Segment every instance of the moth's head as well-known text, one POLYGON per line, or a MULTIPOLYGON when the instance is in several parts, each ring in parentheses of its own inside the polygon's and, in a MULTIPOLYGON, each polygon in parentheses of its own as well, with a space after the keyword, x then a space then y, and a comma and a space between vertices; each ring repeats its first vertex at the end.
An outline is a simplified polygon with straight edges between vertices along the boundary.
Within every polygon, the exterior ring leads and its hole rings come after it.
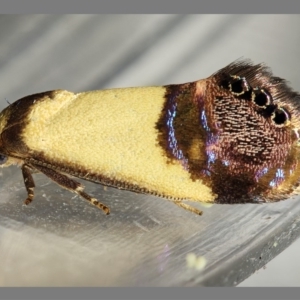
POLYGON ((212 75, 206 82, 206 88, 204 96, 200 102, 200 121, 206 130, 207 173, 213 180, 216 193, 226 195, 219 202, 225 202, 229 199, 249 198, 261 197, 267 201, 274 201, 296 189, 299 184, 300 172, 299 162, 300 156, 299 140, 300 128, 300 96, 289 87, 285 80, 274 76, 268 68, 260 64, 255 65, 247 61, 236 61, 212 75), (243 185, 243 192, 239 185, 243 185), (247 195, 241 194, 247 191, 247 195))
POLYGON ((22 160, 14 156, 13 154, 18 151, 18 143, 15 142, 18 140, 17 135, 13 134, 13 130, 15 123, 10 123, 10 117, 13 115, 18 115, 14 108, 15 104, 11 104, 3 110, 0 114, 0 167, 5 167, 9 166, 13 164, 22 164, 23 162, 22 160), (16 151, 12 151, 12 149, 16 151))
POLYGON ((10 164, 9 162, 8 155, 4 152, 6 152, 3 143, 1 136, 2 136, 2 132, 5 131, 7 124, 7 123, 9 116, 9 107, 5 109, 0 113, 0 167, 4 167, 10 164))

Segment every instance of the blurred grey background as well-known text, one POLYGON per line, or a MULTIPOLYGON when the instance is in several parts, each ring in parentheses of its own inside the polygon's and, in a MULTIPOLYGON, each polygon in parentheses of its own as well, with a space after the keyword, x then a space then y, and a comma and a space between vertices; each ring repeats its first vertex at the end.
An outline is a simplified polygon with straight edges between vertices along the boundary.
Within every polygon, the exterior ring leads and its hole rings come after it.
MULTIPOLYGON (((177 208, 173 204, 155 197, 137 195, 132 193, 110 189, 105 190, 97 185, 86 183, 87 191, 100 198, 112 208, 112 215, 106 217, 70 193, 61 189, 42 176, 36 175, 36 196, 34 202, 28 207, 21 206, 26 194, 19 169, 13 168, 0 170, 0 286, 104 286, 135 286, 152 285, 156 286, 227 285, 252 286, 300 286, 299 240, 288 247, 299 235, 299 206, 295 199, 272 205, 258 205, 215 206, 204 209, 204 215, 200 218, 177 208), (204 269, 198 270, 186 264, 186 256, 191 253, 204 257, 207 263, 204 269), (284 251, 270 262, 280 251, 284 251)), ((300 16, 296 15, 17 15, 0 15, 0 110, 10 103, 26 95, 54 89, 65 89, 75 92, 119 87, 161 85, 193 81, 206 77, 236 59, 243 57, 252 59, 255 63, 264 62, 271 67, 275 74, 288 80, 296 90, 300 90, 298 59, 300 39, 300 16)))

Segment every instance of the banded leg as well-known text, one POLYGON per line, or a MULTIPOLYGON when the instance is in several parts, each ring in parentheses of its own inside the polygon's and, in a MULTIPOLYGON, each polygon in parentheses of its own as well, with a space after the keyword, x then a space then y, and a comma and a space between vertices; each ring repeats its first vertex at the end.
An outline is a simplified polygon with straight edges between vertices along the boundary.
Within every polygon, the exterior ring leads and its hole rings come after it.
POLYGON ((182 200, 178 200, 176 201, 175 199, 174 203, 180 207, 185 208, 183 209, 188 210, 192 212, 197 214, 198 215, 202 215, 203 213, 203 211, 199 210, 196 208, 187 204, 182 202, 182 200))
POLYGON ((44 174, 55 182, 62 187, 81 196, 83 198, 100 209, 104 211, 107 216, 110 212, 110 208, 105 205, 97 200, 97 199, 90 196, 83 191, 84 187, 78 182, 70 178, 69 177, 54 170, 43 166, 35 165, 37 164, 32 164, 32 166, 42 173, 44 174))
POLYGON ((24 202, 25 205, 27 205, 31 203, 34 197, 34 190, 35 184, 31 173, 33 172, 32 168, 29 166, 25 164, 23 165, 22 166, 22 171, 24 182, 27 192, 27 198, 24 202))

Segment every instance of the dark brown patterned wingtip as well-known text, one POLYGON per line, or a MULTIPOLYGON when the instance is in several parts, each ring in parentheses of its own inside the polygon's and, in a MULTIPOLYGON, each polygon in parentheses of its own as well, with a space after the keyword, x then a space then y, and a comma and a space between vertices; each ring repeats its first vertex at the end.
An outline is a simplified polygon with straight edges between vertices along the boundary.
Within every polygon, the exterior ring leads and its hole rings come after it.
POLYGON ((210 101, 207 107, 212 117, 210 121, 216 132, 218 142, 213 143, 214 147, 213 153, 217 158, 212 166, 212 188, 218 195, 216 201, 222 203, 269 201, 276 201, 286 198, 299 184, 299 171, 297 167, 299 158, 299 151, 297 145, 300 114, 299 113, 300 96, 290 88, 285 80, 274 76, 269 68, 263 64, 254 64, 250 61, 238 60, 217 72, 211 77, 210 86, 210 101))
POLYGON ((170 160, 180 160, 193 180, 199 179, 211 188, 213 193, 217 195, 215 201, 219 203, 236 203, 277 201, 288 197, 299 184, 300 173, 299 162, 300 153, 297 144, 299 138, 300 118, 300 96, 288 86, 285 80, 274 76, 269 68, 262 64, 255 64, 247 60, 238 60, 217 72, 207 79, 188 84, 167 86, 165 107, 157 126, 159 133, 159 143, 170 160))

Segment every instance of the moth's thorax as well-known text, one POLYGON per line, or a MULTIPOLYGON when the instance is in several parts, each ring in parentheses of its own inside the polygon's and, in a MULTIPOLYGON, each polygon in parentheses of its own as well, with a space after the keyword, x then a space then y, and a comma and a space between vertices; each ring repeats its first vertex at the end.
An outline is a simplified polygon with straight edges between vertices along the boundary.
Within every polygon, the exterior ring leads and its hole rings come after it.
MULTIPOLYGON (((24 141, 24 132, 27 126, 35 122, 34 117, 32 120, 31 115, 39 104, 49 100, 53 100, 60 91, 49 91, 24 97, 16 101, 1 112, 0 119, 0 132, 1 136, 0 143, 0 153, 5 154, 8 158, 7 165, 16 163, 18 164, 22 162, 25 158, 30 157, 30 149, 24 141)), ((53 112, 49 109, 44 115, 49 115, 53 112)), ((43 119, 43 115, 40 115, 38 119, 43 119)))

